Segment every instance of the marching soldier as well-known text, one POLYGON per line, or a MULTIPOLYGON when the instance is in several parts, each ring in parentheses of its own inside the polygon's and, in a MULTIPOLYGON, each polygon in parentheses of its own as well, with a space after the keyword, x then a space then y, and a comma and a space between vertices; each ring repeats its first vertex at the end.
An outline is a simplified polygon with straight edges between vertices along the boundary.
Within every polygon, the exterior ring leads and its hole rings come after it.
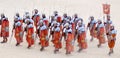
POLYGON ((5 43, 9 40, 7 39, 9 36, 9 22, 8 18, 6 18, 4 14, 1 14, 1 37, 3 37, 3 41, 0 43, 5 43))
POLYGON ((104 22, 106 34, 107 36, 108 39, 109 37, 108 32, 110 31, 110 27, 112 23, 112 22, 109 15, 107 15, 107 19, 106 22, 104 22))
POLYGON ((39 33, 37 33, 40 39, 41 47, 40 51, 43 51, 45 47, 47 47, 49 45, 49 41, 48 43, 49 39, 47 38, 48 34, 47 30, 48 31, 46 24, 41 20, 40 19, 39 25, 37 29, 37 32, 39 33))
POLYGON ((82 24, 80 20, 78 23, 77 29, 76 27, 78 36, 77 39, 78 37, 78 42, 77 40, 79 48, 78 52, 82 51, 82 50, 87 48, 86 35, 86 33, 85 28, 82 24))
POLYGON ((21 42, 23 42, 23 27, 21 22, 19 21, 17 22, 16 22, 14 27, 15 33, 15 37, 17 44, 16 42, 16 46, 20 45, 21 42))
POLYGON ((52 28, 54 33, 53 32, 53 37, 52 41, 54 45, 55 48, 54 53, 57 53, 58 52, 61 47, 62 49, 62 43, 61 42, 62 38, 61 37, 61 32, 60 34, 61 30, 60 32, 60 27, 57 22, 55 24, 54 22, 54 27, 52 28))
POLYGON ((16 46, 20 45, 21 42, 23 42, 23 21, 19 14, 20 13, 16 13, 16 15, 14 17, 14 22, 12 32, 12 34, 14 30, 15 33, 14 35, 16 40, 17 41, 16 46))
POLYGON ((72 31, 72 29, 69 25, 69 24, 68 22, 65 26, 65 29, 62 31, 65 32, 66 36, 65 40, 66 42, 66 55, 71 54, 71 53, 74 49, 74 35, 72 31))
POLYGON ((98 47, 98 49, 101 45, 102 44, 106 43, 105 42, 105 27, 101 20, 98 20, 98 23, 96 28, 97 34, 97 38, 99 42, 98 47))
POLYGON ((27 46, 28 50, 34 43, 34 28, 33 24, 29 23, 27 26, 26 39, 28 43, 28 48, 27 46))
POLYGON ((111 25, 110 30, 108 33, 109 38, 108 39, 108 44, 109 50, 110 48, 109 55, 110 55, 115 52, 112 50, 114 49, 116 38, 117 32, 114 27, 115 26, 111 25))
POLYGON ((93 16, 90 17, 90 21, 87 26, 87 30, 89 27, 91 39, 90 41, 93 41, 93 38, 96 38, 97 36, 95 28, 96 28, 96 21, 93 16))
POLYGON ((41 19, 37 9, 34 9, 32 19, 34 21, 34 25, 37 31, 37 29, 38 25, 37 25, 40 20, 41 19))

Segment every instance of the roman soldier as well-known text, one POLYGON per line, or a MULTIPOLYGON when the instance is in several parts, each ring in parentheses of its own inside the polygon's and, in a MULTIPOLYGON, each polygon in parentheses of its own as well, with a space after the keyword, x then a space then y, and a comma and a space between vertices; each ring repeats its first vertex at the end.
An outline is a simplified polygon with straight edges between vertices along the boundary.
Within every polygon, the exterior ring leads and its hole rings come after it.
POLYGON ((65 29, 63 31, 65 32, 66 36, 65 40, 66 42, 66 55, 71 54, 72 50, 73 52, 74 46, 73 47, 74 44, 74 35, 72 31, 72 29, 69 25, 69 24, 68 22, 65 26, 65 29))
POLYGON ((110 48, 109 55, 110 55, 115 52, 112 50, 114 49, 116 38, 117 32, 112 24, 110 27, 110 31, 108 33, 109 38, 108 39, 108 44, 109 50, 110 48))
POLYGON ((39 25, 37 25, 40 20, 40 15, 38 14, 38 10, 36 9, 34 9, 32 18, 34 22, 34 26, 36 27, 36 31, 38 26, 39 25))
POLYGON ((15 34, 14 33, 16 41, 16 46, 20 45, 21 42, 23 42, 23 27, 21 22, 19 21, 17 21, 14 26, 15 34))
POLYGON ((96 21, 93 16, 90 17, 90 21, 87 26, 87 30, 89 27, 91 39, 90 41, 93 41, 93 38, 96 38, 97 36, 95 28, 96 28, 96 21))
POLYGON ((23 21, 19 14, 20 13, 16 13, 16 15, 14 17, 14 22, 12 32, 12 34, 14 30, 15 34, 15 36, 14 34, 16 41, 17 41, 16 46, 20 45, 21 42, 23 42, 23 33, 24 35, 23 30, 23 21))
POLYGON ((49 45, 49 41, 48 43, 49 39, 47 38, 48 34, 47 30, 48 31, 46 24, 41 20, 40 21, 37 29, 37 33, 40 39, 41 47, 40 51, 43 51, 45 47, 47 47, 49 45))
POLYGON ((9 36, 9 22, 8 18, 6 18, 4 14, 1 14, 1 37, 3 37, 3 41, 0 43, 5 43, 9 40, 7 39, 9 36))
POLYGON ((81 25, 81 26, 85 28, 85 24, 83 23, 83 19, 82 18, 78 18, 76 23, 75 24, 75 39, 79 38, 78 37, 78 36, 77 32, 78 33, 77 29, 79 26, 80 23, 81 25))
POLYGON ((109 38, 108 33, 110 31, 110 27, 112 23, 111 19, 110 21, 110 17, 111 16, 107 15, 107 19, 106 22, 104 22, 106 34, 107 36, 107 38, 109 38))
POLYGON ((58 52, 60 48, 62 48, 61 38, 60 27, 57 23, 58 22, 54 23, 54 27, 52 28, 54 33, 53 32, 53 37, 52 41, 54 45, 55 48, 54 53, 57 53, 58 52))
POLYGON ((98 47, 98 49, 101 45, 102 44, 106 43, 105 42, 105 27, 101 20, 98 20, 98 23, 96 28, 97 34, 97 38, 99 42, 98 47))
MULTIPOLYGON (((49 24, 48 17, 47 19, 45 14, 42 14, 42 19, 45 24, 47 28, 48 29, 49 24)), ((46 38, 48 38, 48 34, 49 30, 47 30, 46 31, 47 35, 46 38)))
POLYGON ((79 26, 76 27, 78 36, 77 39, 79 40, 77 40, 79 48, 78 52, 82 51, 82 50, 87 48, 86 35, 85 27, 84 26, 81 21, 80 22, 79 20, 77 25, 79 26))

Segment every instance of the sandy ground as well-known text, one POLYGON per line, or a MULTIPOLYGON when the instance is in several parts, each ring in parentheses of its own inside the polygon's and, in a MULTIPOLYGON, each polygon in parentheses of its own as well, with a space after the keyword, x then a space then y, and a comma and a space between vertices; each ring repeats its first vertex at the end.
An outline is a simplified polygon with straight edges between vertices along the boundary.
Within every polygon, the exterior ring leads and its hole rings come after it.
MULTIPOLYGON (((46 49, 45 51, 41 52, 40 51, 40 47, 37 43, 39 42, 36 42, 35 47, 34 45, 31 49, 27 49, 27 43, 24 37, 24 42, 18 47, 15 46, 15 42, 16 44, 14 37, 12 38, 11 43, 9 39, 8 43, 4 44, 0 44, 0 58, 119 58, 120 56, 120 41, 119 37, 120 29, 119 25, 120 25, 119 21, 120 17, 119 15, 120 11, 119 12, 120 8, 119 6, 120 4, 120 0, 0 0, 0 13, 5 13, 8 18, 9 18, 10 22, 10 30, 11 30, 13 22, 13 17, 17 11, 18 12, 19 12, 22 17, 25 11, 29 11, 30 12, 34 9, 36 8, 37 9, 41 12, 39 13, 44 13, 48 16, 52 15, 53 11, 57 10, 60 14, 67 13, 70 15, 73 15, 74 13, 78 13, 80 17, 84 19, 84 23, 87 24, 88 20, 88 17, 92 15, 95 16, 96 19, 102 19, 103 15, 102 8, 102 3, 107 3, 111 4, 111 19, 113 20, 114 24, 116 27, 118 33, 117 38, 116 44, 114 50, 115 53, 113 55, 109 56, 107 55, 109 51, 107 44, 107 43, 102 46, 101 48, 97 48, 98 41, 96 39, 92 42, 88 41, 90 40, 89 32, 87 35, 88 47, 89 48, 79 53, 76 51, 78 50, 77 43, 75 44, 75 48, 74 52, 70 55, 66 56, 64 46, 57 55, 53 53, 54 48, 52 44, 47 48, 46 49)), ((2 41, 2 37, 0 40, 1 41, 2 41)))

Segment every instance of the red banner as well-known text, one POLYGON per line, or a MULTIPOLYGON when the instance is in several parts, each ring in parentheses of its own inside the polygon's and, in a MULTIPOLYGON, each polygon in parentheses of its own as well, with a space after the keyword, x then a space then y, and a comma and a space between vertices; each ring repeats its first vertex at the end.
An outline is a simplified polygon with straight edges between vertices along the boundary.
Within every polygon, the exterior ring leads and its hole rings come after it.
POLYGON ((106 14, 110 14, 110 4, 103 4, 103 13, 106 14))

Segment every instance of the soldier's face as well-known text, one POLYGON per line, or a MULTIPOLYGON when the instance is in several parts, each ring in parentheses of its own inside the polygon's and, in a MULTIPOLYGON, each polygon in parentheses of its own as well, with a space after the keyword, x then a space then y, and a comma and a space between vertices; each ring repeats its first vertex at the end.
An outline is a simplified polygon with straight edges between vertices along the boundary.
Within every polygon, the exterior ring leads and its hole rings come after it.
POLYGON ((43 23, 40 23, 40 26, 43 26, 43 23))
POLYGON ((114 26, 111 26, 111 29, 114 29, 114 26))
POLYGON ((17 19, 13 20, 16 22, 17 22, 17 19))
POLYGON ((44 18, 47 16, 43 15, 41 16, 44 18))
POLYGON ((71 20, 71 17, 68 17, 69 20, 71 20))
POLYGON ((55 11, 54 10, 54 14, 57 14, 59 12, 55 11))
POLYGON ((4 17, 4 15, 1 15, 1 17, 4 17))
POLYGON ((98 21, 98 24, 101 24, 101 21, 98 21))
POLYGON ((110 20, 110 17, 107 17, 107 20, 110 20))
POLYGON ((81 23, 78 23, 79 26, 81 26, 81 23))
POLYGON ((26 23, 29 24, 29 21, 27 19, 26 23))
POLYGON ((74 17, 77 18, 78 17, 75 13, 74 17))
POLYGON ((66 23, 66 20, 63 20, 63 23, 66 23))
POLYGON ((55 13, 55 17, 56 16, 59 14, 55 13))
POLYGON ((54 26, 55 28, 57 25, 57 23, 55 23, 54 26))
POLYGON ((91 20, 94 20, 93 16, 92 18, 91 16, 91 20))
POLYGON ((67 29, 69 26, 66 26, 67 29))
POLYGON ((65 17, 67 17, 67 14, 62 15, 65 17))
POLYGON ((51 16, 51 18, 54 18, 54 16, 51 16))
POLYGON ((18 12, 16 15, 17 16, 19 16, 18 12))
POLYGON ((34 10, 35 12, 36 15, 38 12, 38 10, 34 10))

